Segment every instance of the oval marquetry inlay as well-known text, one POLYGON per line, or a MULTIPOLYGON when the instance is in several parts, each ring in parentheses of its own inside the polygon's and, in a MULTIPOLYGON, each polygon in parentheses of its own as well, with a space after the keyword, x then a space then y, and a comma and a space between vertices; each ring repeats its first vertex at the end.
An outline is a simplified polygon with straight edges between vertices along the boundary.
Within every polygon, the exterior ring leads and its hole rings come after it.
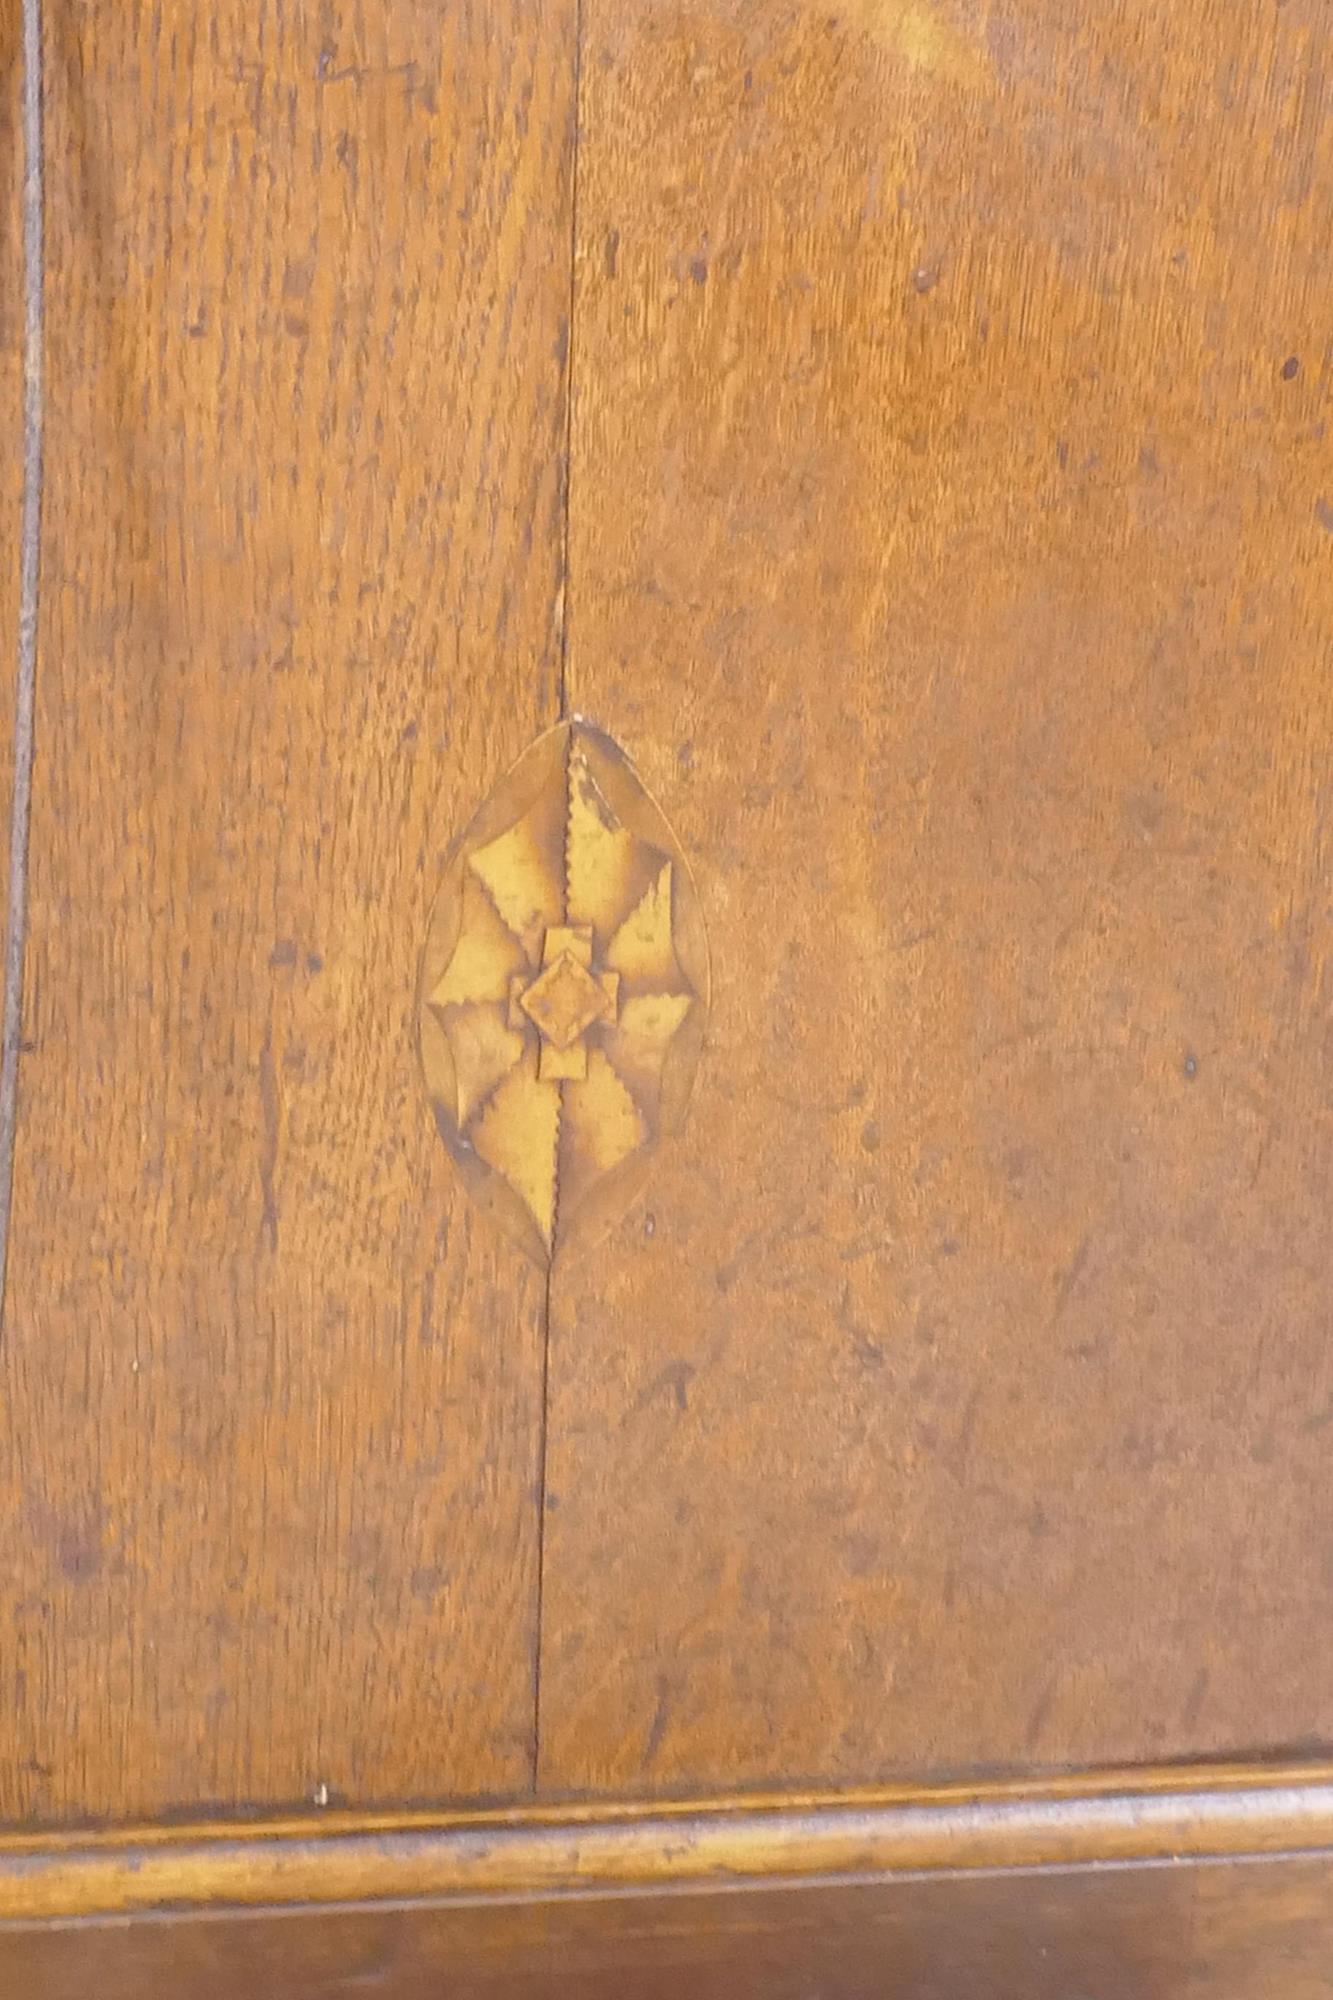
POLYGON ((454 851, 431 915, 423 962, 419 1014, 425 1074, 439 1129, 471 1193, 541 1265, 606 1228, 637 1194, 659 1141, 682 1117, 701 1047, 708 996, 707 950, 695 892, 676 838, 616 744, 580 720, 541 736, 483 804, 454 851))

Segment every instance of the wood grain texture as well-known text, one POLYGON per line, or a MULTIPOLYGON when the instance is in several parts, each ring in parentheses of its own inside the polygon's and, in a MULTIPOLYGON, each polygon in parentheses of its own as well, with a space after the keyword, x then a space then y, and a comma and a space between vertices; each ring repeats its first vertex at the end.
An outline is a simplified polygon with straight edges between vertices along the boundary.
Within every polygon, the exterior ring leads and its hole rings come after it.
POLYGON ((31 1050, 23 1067, 0 1438, 1 1816, 51 1820, 306 1800, 444 1797, 523 1789, 531 1759, 542 1286, 467 1216, 430 1125, 412 1039, 416 960, 443 852, 474 799, 555 711, 558 671, 573 61, 572 5, 116 7, 48 8, 49 320, 48 498, 28 965, 31 1050))
POLYGON ((1333 570, 1327 251, 1333 220, 1333 29, 1326 8, 971 0, 586 2, 579 162, 569 701, 626 743, 695 865, 713 949, 714 1023, 686 1142, 662 1162, 646 1211, 554 1287, 541 1766, 548 1787, 653 1789, 1207 1754, 1333 1738, 1325 1455, 1331 1411, 1330 744, 1333 570))
MULTIPOLYGON (((1148 1876, 1115 1872, 1111 1876, 1009 1881, 792 1890, 473 1907, 319 1911, 318 1919, 249 1915, 198 1922, 187 1917, 0 1932, 0 1971, 33 2000, 73 2000, 92 1983, 104 2000, 130 2000, 164 1979, 179 2000, 227 2000, 254 1984, 275 2000, 303 2000, 370 1991, 402 2000, 433 2000, 444 1981, 452 2000, 573 1995, 585 2000, 662 2000, 683 1990, 704 2000, 763 1995, 763 2000, 852 2000, 872 1993, 896 2000, 961 1991, 984 2000, 1065 2000, 1069 1991, 1181 1996, 1181 1979, 1195 1871, 1148 1876)), ((1302 1898, 1306 1913, 1329 1877, 1325 1866, 1302 1898)), ((1329 1934, 1315 1906, 1316 1949, 1329 1934)), ((1243 2000, 1243 1992, 1224 1986, 1225 2000, 1243 2000)))
MULTIPOLYGON (((1228 1964, 1221 1983, 1187 1975, 1189 1933, 1217 1896, 1205 1870, 1186 1870, 848 1886, 529 1905, 321 1911, 311 1915, 149 1919, 0 1933, 0 1969, 30 2000, 75 2000, 92 1985, 102 2000, 133 2000, 162 1982, 180 2000, 226 2000, 254 1986, 275 2000, 313 2000, 367 1992, 404 2000, 433 2000, 442 1987, 456 2000, 546 2000, 664 2000, 686 1991, 696 2000, 858 2000, 932 2000, 962 1992, 972 2000, 1067 2000, 1070 1992, 1137 2000, 1266 2000, 1272 1985, 1236 1982, 1228 1964)), ((1277 1885, 1287 1923, 1304 1921, 1305 1947, 1286 1996, 1325 1995, 1316 1955, 1328 1949, 1327 1863, 1304 1865, 1297 1894, 1285 1878, 1277 1885)), ((1269 1870, 1221 1871, 1228 1890, 1245 1894, 1252 1938, 1269 1870)))

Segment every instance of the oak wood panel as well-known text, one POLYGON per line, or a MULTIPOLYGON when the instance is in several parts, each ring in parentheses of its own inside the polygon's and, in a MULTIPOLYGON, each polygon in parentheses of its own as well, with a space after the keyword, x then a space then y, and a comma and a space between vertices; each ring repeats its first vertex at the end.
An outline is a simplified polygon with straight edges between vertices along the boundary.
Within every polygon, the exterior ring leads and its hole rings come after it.
POLYGON ((417 955, 445 848, 462 815, 557 707, 572 137, 573 4, 160 6, 93 4, 48 8, 49 461, 28 968, 32 1049, 23 1067, 0 1439, 0 1814, 49 1820, 307 1800, 442 1797, 523 1790, 531 1767, 542 1288, 466 1211, 434 1134, 417 1070, 412 1023, 417 955))
POLYGON ((554 1288, 540 1768, 548 1787, 651 1789, 1205 1754, 1333 1736, 1325 1469, 1331 1411, 1329 746, 1333 601, 1327 246, 1333 222, 1333 31, 1326 8, 957 0, 832 0, 826 5, 585 0, 571 505, 570 702, 625 743, 692 857, 711 931, 715 1011, 691 1123, 636 1218, 554 1288))

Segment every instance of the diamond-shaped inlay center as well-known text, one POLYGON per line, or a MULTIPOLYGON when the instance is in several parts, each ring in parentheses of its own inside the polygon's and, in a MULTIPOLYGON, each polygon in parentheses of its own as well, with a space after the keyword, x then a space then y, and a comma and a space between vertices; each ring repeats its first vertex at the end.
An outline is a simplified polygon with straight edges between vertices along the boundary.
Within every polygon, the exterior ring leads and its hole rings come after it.
POLYGON ((565 950, 546 966, 520 999, 520 1005, 545 1038, 561 1051, 569 1048, 590 1025, 608 1012, 608 997, 601 984, 565 950))
POLYGON ((537 1076, 541 1082, 586 1079, 588 1056, 585 1032, 598 1021, 615 1025, 620 981, 616 972, 591 970, 593 947, 591 926, 548 926, 544 939, 541 970, 533 976, 516 975, 510 983, 509 1026, 520 1030, 528 1021, 537 1027, 540 1039, 537 1076))

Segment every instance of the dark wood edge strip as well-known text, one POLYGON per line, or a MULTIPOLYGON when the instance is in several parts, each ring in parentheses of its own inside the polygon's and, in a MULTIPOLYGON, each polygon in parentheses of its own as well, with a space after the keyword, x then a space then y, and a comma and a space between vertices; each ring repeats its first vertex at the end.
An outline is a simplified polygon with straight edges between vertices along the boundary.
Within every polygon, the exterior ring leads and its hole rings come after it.
POLYGON ((1323 1765, 1109 1773, 1042 1783, 646 1804, 535 1807, 450 1815, 327 1815, 239 1827, 225 1824, 93 1834, 12 1835, 0 1840, 0 1921, 35 1921, 185 1908, 251 1907, 384 1901, 526 1899, 921 1873, 1166 1862, 1333 1850, 1333 1767, 1323 1765))

